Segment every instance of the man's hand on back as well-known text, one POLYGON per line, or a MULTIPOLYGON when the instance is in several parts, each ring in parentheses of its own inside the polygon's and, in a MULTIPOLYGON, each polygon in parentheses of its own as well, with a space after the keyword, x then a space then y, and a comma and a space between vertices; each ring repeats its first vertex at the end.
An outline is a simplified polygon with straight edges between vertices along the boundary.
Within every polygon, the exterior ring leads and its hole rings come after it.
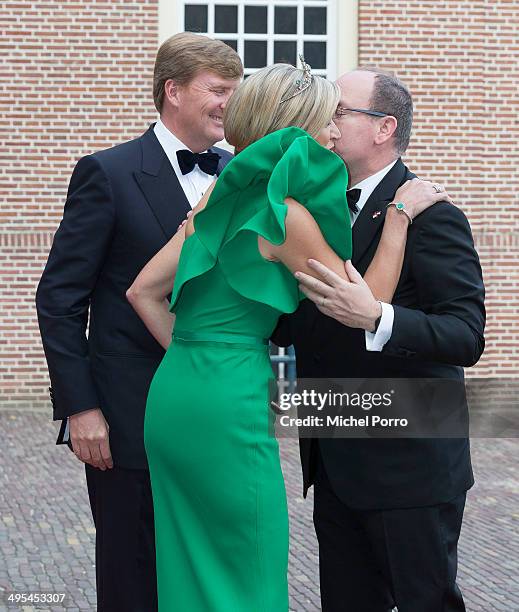
POLYGON ((307 297, 313 301, 322 313, 335 319, 348 327, 363 329, 367 331, 373 331, 375 327, 375 322, 381 315, 381 305, 374 297, 369 287, 350 261, 345 261, 345 270, 349 280, 348 282, 319 262, 314 260, 309 260, 308 265, 322 278, 324 282, 302 272, 296 272, 295 276, 300 281, 300 289, 307 297))

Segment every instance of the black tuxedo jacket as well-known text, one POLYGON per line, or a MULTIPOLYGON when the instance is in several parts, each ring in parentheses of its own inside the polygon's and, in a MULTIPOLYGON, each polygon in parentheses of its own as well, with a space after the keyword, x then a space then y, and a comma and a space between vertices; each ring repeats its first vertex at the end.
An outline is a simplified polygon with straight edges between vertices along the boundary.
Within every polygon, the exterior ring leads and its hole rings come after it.
MULTIPOLYGON (((150 381, 165 352, 147 330, 126 299, 125 293, 141 269, 168 241, 191 208, 169 161, 154 133, 152 125, 140 138, 79 159, 72 175, 62 221, 55 235, 51 251, 37 291, 36 300, 39 324, 50 375, 54 420, 63 419, 78 412, 97 407, 101 409, 108 423, 112 456, 116 465, 131 468, 145 468, 147 464, 143 442, 143 424, 146 399, 150 381)), ((227 151, 213 148, 221 157, 218 173, 232 157, 227 151)), ((65 428, 63 420, 60 436, 65 428)))
MULTIPOLYGON (((409 230, 402 272, 393 300, 394 320, 392 336, 381 352, 368 352, 365 347, 365 331, 347 327, 320 313, 311 300, 304 300, 295 314, 282 318, 273 337, 274 342, 284 345, 295 344, 298 378, 440 378, 464 380, 462 366, 471 366, 477 362, 484 349, 484 290, 480 265, 467 219, 457 207, 441 201, 417 217, 409 230)), ((429 505, 449 500, 473 484, 468 439, 380 439, 320 439, 318 444, 328 476, 337 495, 352 507, 380 509, 429 505)), ((399 159, 369 198, 353 227, 353 251, 352 262, 361 274, 365 273, 376 251, 384 221, 387 204, 392 201, 399 186, 414 176, 399 159)), ((305 495, 314 478, 317 447, 315 440, 300 439, 305 495)))

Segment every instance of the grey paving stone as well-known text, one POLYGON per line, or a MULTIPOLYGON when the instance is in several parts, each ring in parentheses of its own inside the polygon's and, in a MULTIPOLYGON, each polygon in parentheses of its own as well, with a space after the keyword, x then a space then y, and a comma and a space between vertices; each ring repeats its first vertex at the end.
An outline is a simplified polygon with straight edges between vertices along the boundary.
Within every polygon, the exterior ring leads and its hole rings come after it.
MULTIPOLYGON (((66 593, 65 601, 59 605, 12 607, 7 608, 0 602, 0 610, 93 611, 95 606, 94 530, 90 514, 83 468, 66 447, 55 447, 56 425, 50 422, 50 413, 0 410, 0 434, 2 442, 0 449, 0 596, 3 590, 22 592, 35 591, 66 593)), ((516 473, 519 456, 519 440, 489 440, 472 441, 474 470, 477 484, 469 493, 459 548, 459 581, 469 612, 498 610, 519 612, 519 480, 516 473)), ((320 610, 319 600, 317 544, 312 523, 312 491, 306 500, 302 499, 299 457, 296 440, 279 440, 286 485, 291 528, 290 579, 291 611, 296 612, 315 612, 320 610)))

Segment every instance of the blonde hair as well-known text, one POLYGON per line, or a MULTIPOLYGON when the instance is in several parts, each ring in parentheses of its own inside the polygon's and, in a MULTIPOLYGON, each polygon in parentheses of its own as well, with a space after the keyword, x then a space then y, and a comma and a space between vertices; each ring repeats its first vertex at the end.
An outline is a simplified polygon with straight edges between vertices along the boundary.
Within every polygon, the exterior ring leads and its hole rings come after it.
POLYGON ((181 85, 186 85, 201 71, 207 70, 227 79, 241 79, 243 75, 243 66, 239 55, 229 46, 221 41, 215 40, 205 36, 187 32, 183 32, 175 35, 166 40, 160 47, 156 57, 153 81, 153 96, 156 109, 160 114, 163 104, 165 83, 170 79, 181 85))
POLYGON ((318 76, 313 76, 310 86, 299 94, 281 103, 280 102, 297 91, 297 81, 302 78, 302 71, 289 64, 275 64, 258 71, 241 83, 227 104, 224 116, 225 137, 228 142, 240 150, 267 134, 282 128, 293 126, 300 127, 315 137, 321 129, 329 124, 337 107, 340 96, 340 90, 336 84, 318 76))

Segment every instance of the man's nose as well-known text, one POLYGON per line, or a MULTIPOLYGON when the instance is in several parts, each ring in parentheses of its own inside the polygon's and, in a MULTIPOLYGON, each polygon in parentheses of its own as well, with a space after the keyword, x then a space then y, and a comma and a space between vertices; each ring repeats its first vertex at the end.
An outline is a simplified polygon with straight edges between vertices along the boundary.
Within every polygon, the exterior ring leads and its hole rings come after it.
POLYGON ((226 106, 232 94, 232 92, 225 96, 220 106, 223 109, 221 110, 225 109, 226 106))

